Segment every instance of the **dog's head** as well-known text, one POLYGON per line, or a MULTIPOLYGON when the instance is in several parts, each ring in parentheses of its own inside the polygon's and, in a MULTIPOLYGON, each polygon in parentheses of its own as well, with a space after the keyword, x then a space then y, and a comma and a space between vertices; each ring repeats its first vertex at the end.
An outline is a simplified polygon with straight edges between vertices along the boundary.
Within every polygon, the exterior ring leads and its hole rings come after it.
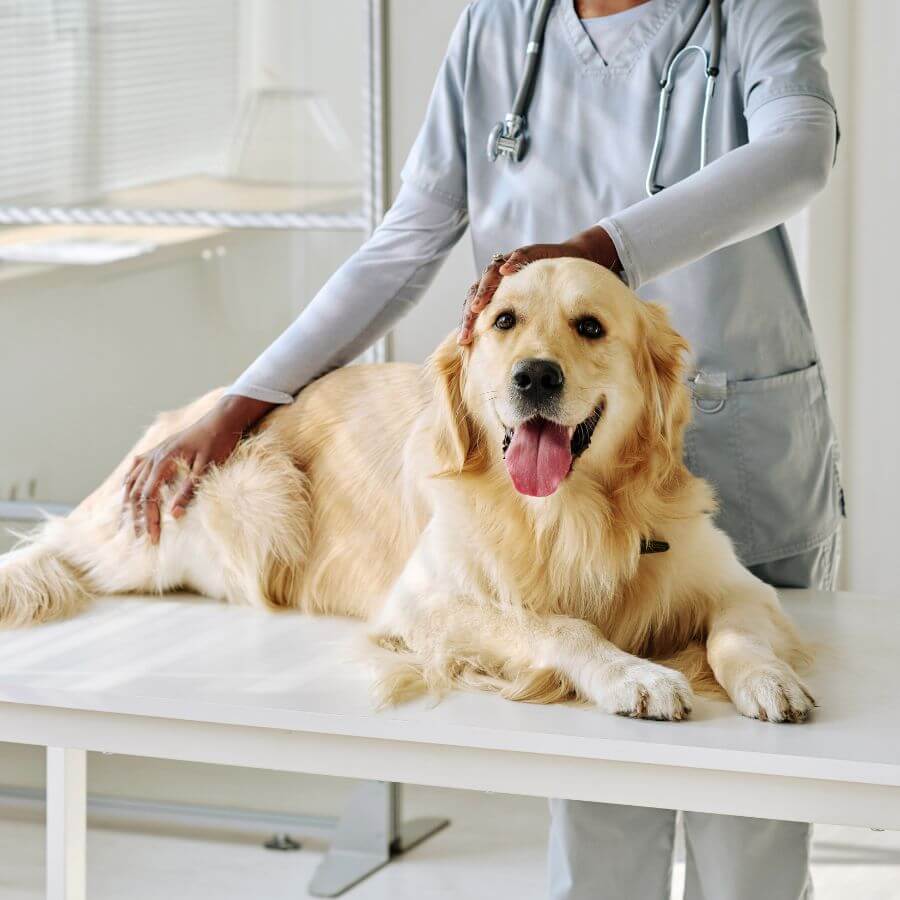
POLYGON ((473 344, 459 348, 453 334, 436 351, 430 362, 437 386, 436 450, 442 467, 449 472, 477 471, 502 453, 511 482, 521 494, 540 497, 551 495, 576 471, 598 476, 638 466, 663 479, 681 460, 683 431, 689 416, 689 400, 682 376, 687 343, 672 329, 663 308, 642 301, 608 270, 581 259, 554 259, 531 263, 517 274, 505 277, 492 301, 478 319, 473 344))

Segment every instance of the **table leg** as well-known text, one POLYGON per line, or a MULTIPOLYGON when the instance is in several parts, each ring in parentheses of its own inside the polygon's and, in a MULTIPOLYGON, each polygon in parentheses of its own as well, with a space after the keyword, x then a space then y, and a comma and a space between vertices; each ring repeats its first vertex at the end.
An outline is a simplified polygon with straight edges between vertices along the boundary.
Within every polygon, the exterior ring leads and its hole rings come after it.
POLYGON ((339 823, 330 847, 309 884, 308 893, 315 897, 336 897, 389 862, 396 855, 406 851, 449 824, 447 819, 425 818, 403 822, 401 807, 401 784, 365 780, 357 786, 339 823))
POLYGON ((47 747, 46 756, 46 900, 86 900, 86 808, 87 802, 86 751, 67 748, 47 747))

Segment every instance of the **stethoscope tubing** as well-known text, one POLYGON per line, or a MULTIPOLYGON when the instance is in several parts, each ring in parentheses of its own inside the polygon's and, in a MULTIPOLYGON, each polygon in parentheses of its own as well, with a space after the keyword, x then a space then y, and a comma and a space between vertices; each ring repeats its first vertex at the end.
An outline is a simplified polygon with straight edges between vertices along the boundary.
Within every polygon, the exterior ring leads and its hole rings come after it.
POLYGON ((522 77, 519 85, 510 115, 512 117, 524 117, 530 103, 542 54, 543 40, 547 22, 554 0, 542 0, 531 26, 526 52, 525 64, 522 77))
MULTIPOLYGON (((721 0, 708 0, 699 6, 684 31, 684 37, 670 50, 662 70, 656 128, 645 185, 648 196, 657 193, 665 187, 658 183, 657 177, 664 148, 669 109, 677 71, 682 61, 692 52, 699 52, 703 56, 706 79, 700 129, 701 134, 700 169, 706 166, 708 158, 708 138, 711 103, 719 70, 722 39, 721 0), (688 43, 708 8, 711 19, 711 48, 708 53, 702 46, 688 43)), ((493 162, 501 155, 509 155, 516 161, 520 161, 527 151, 527 112, 532 97, 543 48, 543 41, 547 23, 554 0, 541 0, 530 28, 524 68, 510 113, 490 132, 487 145, 487 157, 493 162)))
POLYGON ((676 73, 679 66, 691 53, 699 53, 704 60, 706 73, 703 107, 701 115, 700 136, 700 154, 699 169, 704 169, 708 160, 708 137, 711 102, 714 95, 717 73, 709 64, 710 56, 702 46, 691 44, 682 48, 674 57, 661 84, 656 127, 653 145, 644 188, 650 197, 664 189, 657 179, 660 162, 664 148, 671 97, 674 90, 676 73))

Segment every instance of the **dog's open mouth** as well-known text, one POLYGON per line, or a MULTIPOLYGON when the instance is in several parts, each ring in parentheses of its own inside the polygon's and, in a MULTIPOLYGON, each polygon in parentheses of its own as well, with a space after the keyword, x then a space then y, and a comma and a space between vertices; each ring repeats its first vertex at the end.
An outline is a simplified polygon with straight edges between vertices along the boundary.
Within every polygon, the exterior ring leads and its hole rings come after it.
POLYGON ((522 494, 538 497, 545 497, 553 494, 570 471, 574 462, 588 447, 596 427, 604 411, 604 403, 600 403, 588 418, 573 428, 541 417, 535 417, 527 420, 515 428, 507 429, 502 443, 507 468, 514 486, 522 494))

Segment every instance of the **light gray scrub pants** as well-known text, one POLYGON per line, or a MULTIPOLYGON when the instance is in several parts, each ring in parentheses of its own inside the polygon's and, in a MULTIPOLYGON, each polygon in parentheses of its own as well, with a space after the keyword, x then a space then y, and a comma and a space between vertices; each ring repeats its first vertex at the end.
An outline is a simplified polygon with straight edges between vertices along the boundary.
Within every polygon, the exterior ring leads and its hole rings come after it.
MULTIPOLYGON (((669 900, 676 811, 569 800, 550 800, 551 816, 548 875, 550 900, 669 900)), ((696 813, 683 813, 686 862, 685 900, 811 900, 813 894, 809 871, 811 824, 696 813)), ((749 568, 758 577, 774 586, 834 589, 840 553, 839 535, 809 552, 749 568)))

